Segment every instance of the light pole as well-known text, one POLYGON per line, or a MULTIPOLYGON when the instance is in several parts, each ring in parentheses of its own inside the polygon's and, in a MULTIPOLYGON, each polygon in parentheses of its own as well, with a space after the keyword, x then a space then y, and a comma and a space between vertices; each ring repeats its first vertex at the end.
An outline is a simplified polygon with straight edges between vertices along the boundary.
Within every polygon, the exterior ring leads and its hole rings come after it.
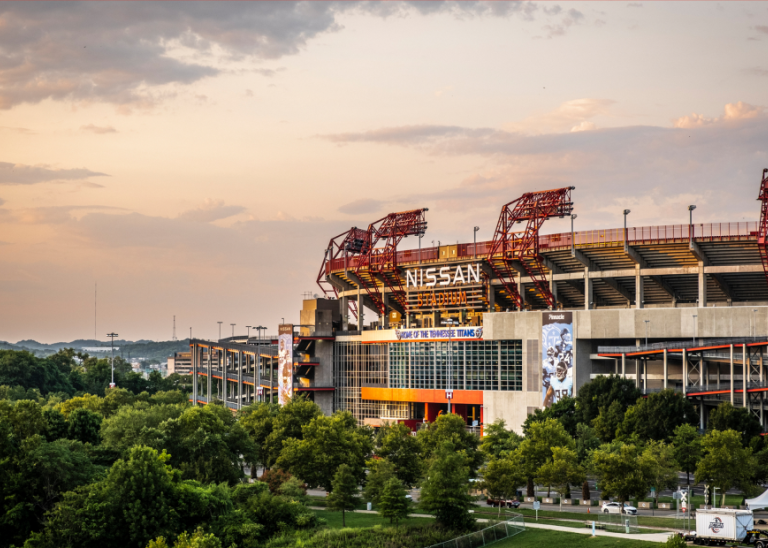
POLYGON ((624 217, 624 249, 625 253, 628 253, 627 229, 627 215, 632 212, 628 209, 624 209, 623 213, 624 217))
POLYGON ((234 323, 229 324, 231 325, 232 329, 232 337, 234 337, 234 328, 236 324, 234 323))
POLYGON ((648 342, 648 333, 650 320, 644 320, 644 321, 646 325, 646 330, 645 345, 647 348, 648 342))
POLYGON ((190 333, 189 338, 191 342, 192 339, 192 327, 190 327, 189 329, 190 331, 190 333))
POLYGON ((476 250, 476 234, 480 227, 478 226, 474 226, 474 230, 473 239, 474 243, 473 252, 474 259, 475 258, 477 257, 476 250))
POLYGON ((694 324, 694 329, 693 344, 695 347, 696 341, 697 321, 697 316, 696 314, 692 315, 692 316, 694 324))
POLYGON ((114 338, 118 336, 118 334, 112 332, 106 335, 111 338, 111 379, 110 388, 115 388, 114 375, 114 338))
POLYGON ((222 321, 218 321, 219 331, 219 335, 218 339, 221 340, 221 333, 222 321))
POLYGON ((692 212, 696 209, 696 205, 693 205, 693 204, 688 206, 689 214, 689 245, 692 246, 693 244, 693 233, 692 212))
POLYGON ((573 258, 575 255, 574 230, 574 221, 577 217, 577 215, 575 214, 571 214, 571 254, 573 258))
POLYGON ((448 378, 446 396, 450 395, 450 398, 446 398, 448 402, 448 414, 452 412, 452 357, 452 325, 458 325, 457 321, 451 318, 446 318, 441 323, 448 326, 448 337, 449 341, 448 354, 448 378))
POLYGON ((246 326, 247 330, 247 338, 250 338, 250 330, 251 326, 246 326))

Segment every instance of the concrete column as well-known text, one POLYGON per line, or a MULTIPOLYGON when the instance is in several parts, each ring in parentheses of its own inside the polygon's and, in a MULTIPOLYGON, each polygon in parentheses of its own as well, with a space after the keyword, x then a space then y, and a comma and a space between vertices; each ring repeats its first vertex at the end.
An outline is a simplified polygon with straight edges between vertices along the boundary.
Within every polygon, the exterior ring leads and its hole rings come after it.
POLYGON ((635 380, 636 386, 639 390, 640 386, 640 380, 641 370, 640 372, 641 365, 640 365, 642 360, 640 359, 635 359, 635 380))
POLYGON ((626 354, 622 353, 621 364, 621 370, 622 378, 626 378, 626 354))
POLYGON ((358 316, 357 320, 358 324, 358 330, 361 331, 363 330, 363 325, 364 311, 363 300, 361 297, 361 288, 362 287, 358 286, 357 291, 357 306, 358 310, 357 312, 358 316))
POLYGON ((684 398, 687 394, 688 376, 688 361, 687 350, 683 348, 682 353, 682 364, 683 394, 684 398))
POLYGON ((735 401, 734 396, 734 346, 732 343, 730 346, 730 402, 733 406, 735 401))
POLYGON ((549 288, 555 302, 556 306, 558 301, 557 289, 557 285, 554 279, 554 271, 551 271, 550 273, 549 288))
POLYGON ((667 349, 663 349, 663 388, 666 389, 668 388, 668 353, 667 349))
MULTIPOLYGON (((211 401, 212 393, 212 377, 213 367, 211 355, 212 353, 211 351, 209 354, 209 362, 207 374, 206 401, 209 402, 211 401)), ((216 350, 218 356, 218 350, 216 350)))
POLYGON ((643 383, 643 388, 646 392, 647 394, 648 386, 648 359, 647 357, 644 361, 643 366, 643 376, 644 374, 643 383))
POLYGON ((243 363, 243 359, 245 356, 243 352, 239 350, 238 355, 238 399, 237 408, 240 409, 242 408, 243 391, 243 379, 242 377, 244 364, 243 363))
POLYGON ((706 275, 704 272, 704 264, 701 260, 698 263, 698 306, 703 307, 707 307, 707 296, 706 275))
POLYGON ((256 392, 256 398, 258 402, 263 401, 263 396, 261 397, 258 396, 258 391, 261 386, 261 346, 258 344, 255 359, 255 375, 254 373, 256 392))
POLYGON ((491 312, 495 312, 495 292, 491 283, 489 279, 488 286, 488 295, 489 311, 491 312))
POLYGON ((614 359, 614 372, 617 376, 619 373, 619 361, 618 359, 614 359))
POLYGON ((348 297, 344 296, 339 300, 340 304, 340 309, 342 324, 342 331, 347 331, 349 323, 349 306, 348 297))
POLYGON ((742 381, 743 383, 743 408, 749 408, 748 387, 748 381, 750 373, 750 359, 748 354, 747 345, 743 343, 742 348, 742 353, 743 361, 742 359, 743 369, 742 381))
POLYGON ((197 349, 196 345, 192 347, 192 352, 191 356, 192 360, 193 390, 192 397, 193 406, 197 406, 198 386, 198 356, 197 349))
POLYGON ((593 284, 591 279, 589 276, 589 268, 585 266, 584 271, 584 295, 585 301, 584 305, 586 310, 589 310, 593 307, 590 303, 594 300, 593 289, 593 284))
POLYGON ((643 278, 640 273, 640 266, 638 263, 635 267, 636 291, 635 296, 636 304, 635 308, 639 309, 643 308, 644 296, 644 287, 643 278))
POLYGON ((704 431, 704 418, 705 410, 703 396, 700 400, 700 412, 699 410, 700 418, 700 430, 704 431))

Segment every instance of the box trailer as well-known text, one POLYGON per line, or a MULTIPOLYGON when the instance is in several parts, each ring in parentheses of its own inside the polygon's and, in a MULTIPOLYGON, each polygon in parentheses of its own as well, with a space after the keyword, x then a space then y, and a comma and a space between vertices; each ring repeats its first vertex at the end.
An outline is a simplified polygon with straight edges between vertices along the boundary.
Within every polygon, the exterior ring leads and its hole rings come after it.
POLYGON ((722 509, 699 509, 696 513, 696 529, 695 534, 685 536, 687 540, 692 540, 695 544, 712 545, 723 545, 727 543, 740 543, 751 537, 750 532, 754 531, 754 521, 752 512, 748 510, 722 509))

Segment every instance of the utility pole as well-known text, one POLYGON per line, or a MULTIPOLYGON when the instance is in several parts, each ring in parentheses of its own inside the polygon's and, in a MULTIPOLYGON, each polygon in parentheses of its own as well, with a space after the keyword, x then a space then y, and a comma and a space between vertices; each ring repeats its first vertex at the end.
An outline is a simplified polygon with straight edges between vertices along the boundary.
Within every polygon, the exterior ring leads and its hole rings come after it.
POLYGON ((173 319, 173 328, 172 341, 177 341, 176 330, 176 319, 174 314, 173 319))
POLYGON ((112 332, 106 335, 111 338, 111 379, 110 388, 115 388, 114 375, 114 338, 119 335, 113 332, 112 332))

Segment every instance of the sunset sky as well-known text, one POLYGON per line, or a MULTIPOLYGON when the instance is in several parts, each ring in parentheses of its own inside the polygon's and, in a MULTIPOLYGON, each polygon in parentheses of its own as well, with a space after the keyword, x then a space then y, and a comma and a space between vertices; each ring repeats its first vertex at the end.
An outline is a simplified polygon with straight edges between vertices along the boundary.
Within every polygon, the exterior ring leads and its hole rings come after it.
MULTIPOLYGON (((274 334, 281 319, 298 324, 303 292, 320 292, 315 280, 327 240, 352 226, 364 226, 391 211, 428 207, 429 228, 423 245, 472 241, 472 226, 480 225, 479 240, 491 239, 501 205, 529 191, 573 185, 577 230, 621 226, 624 207, 633 226, 688 223, 687 204, 696 204, 695 222, 757 221, 760 175, 768 161, 768 2, 686 2, 274 3, 178 2, 0 3, 0 340, 52 342, 94 337, 94 282, 99 285, 98 338, 113 330, 128 339, 170 340, 174 314, 179 336, 217 337, 219 320, 245 334, 245 325, 267 325, 274 334)), ((546 232, 569 231, 567 219, 547 222, 546 232)))

